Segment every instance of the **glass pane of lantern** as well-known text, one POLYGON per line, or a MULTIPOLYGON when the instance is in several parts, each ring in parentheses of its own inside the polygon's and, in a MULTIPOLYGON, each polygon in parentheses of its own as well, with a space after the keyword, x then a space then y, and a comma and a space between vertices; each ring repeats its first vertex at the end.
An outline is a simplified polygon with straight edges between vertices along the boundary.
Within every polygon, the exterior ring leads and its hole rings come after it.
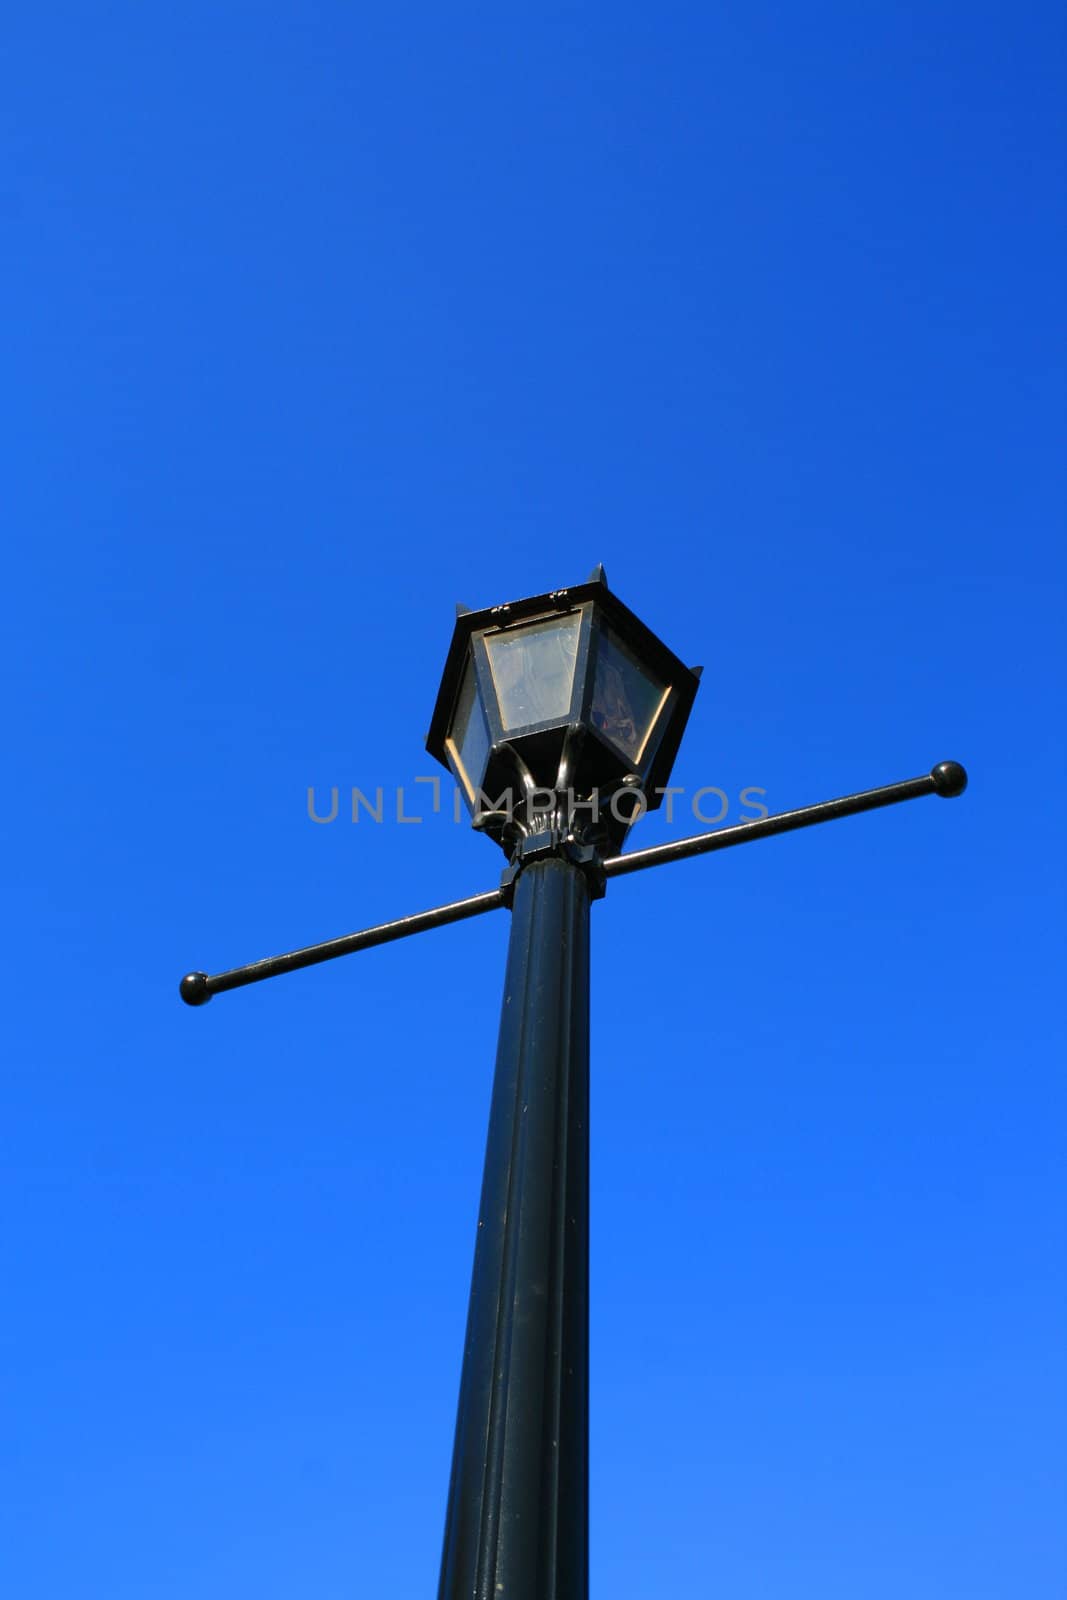
POLYGON ((509 730, 567 717, 570 708, 581 618, 577 612, 485 638, 503 726, 509 730))
POLYGON ((668 692, 664 685, 644 669, 633 654, 612 634, 602 629, 598 642, 592 711, 592 721, 595 728, 609 739, 636 765, 640 763, 645 744, 668 692))
POLYGON ((475 791, 481 785, 490 748, 490 738, 483 708, 477 693, 477 684, 473 661, 468 660, 453 720, 451 736, 447 741, 469 797, 473 801, 475 791))

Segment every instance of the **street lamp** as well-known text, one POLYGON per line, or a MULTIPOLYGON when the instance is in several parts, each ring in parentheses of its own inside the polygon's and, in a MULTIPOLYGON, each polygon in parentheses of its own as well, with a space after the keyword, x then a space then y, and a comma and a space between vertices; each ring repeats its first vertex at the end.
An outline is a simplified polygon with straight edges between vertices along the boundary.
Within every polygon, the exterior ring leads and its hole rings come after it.
POLYGON ((508 858, 499 888, 430 911, 215 975, 189 973, 180 984, 183 1000, 200 1006, 214 994, 501 907, 511 908, 511 929, 465 1340, 438 1600, 586 1600, 588 1563, 589 909, 613 877, 929 794, 958 796, 968 781, 961 765, 944 761, 924 776, 640 851, 619 853, 629 828, 643 809, 659 805, 696 694, 700 669, 689 669, 610 591, 600 566, 585 584, 475 613, 460 608, 427 741, 427 749, 456 775, 476 827, 497 841, 508 858))
POLYGON ((456 777, 476 825, 498 840, 510 856, 519 837, 583 816, 598 823, 598 841, 620 848, 628 828, 642 809, 655 809, 661 800, 699 684, 700 669, 689 669, 609 590, 602 566, 584 584, 476 613, 460 607, 426 746, 456 777))

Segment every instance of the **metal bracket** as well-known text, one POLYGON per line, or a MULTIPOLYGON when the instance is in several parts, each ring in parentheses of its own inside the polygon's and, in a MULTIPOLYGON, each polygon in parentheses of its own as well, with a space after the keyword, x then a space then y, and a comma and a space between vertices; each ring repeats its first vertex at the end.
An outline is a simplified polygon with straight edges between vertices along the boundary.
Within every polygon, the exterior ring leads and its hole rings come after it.
POLYGON ((189 1006, 203 1005, 215 994, 444 925, 511 905, 515 881, 529 862, 556 854, 584 870, 592 899, 602 898, 607 880, 671 861, 706 853, 931 794, 951 799, 965 792, 968 774, 959 763, 946 760, 922 776, 639 851, 603 858, 595 843, 579 836, 572 828, 549 827, 517 838, 511 860, 497 889, 369 929, 210 976, 200 971, 189 973, 180 982, 181 997, 189 1006))
POLYGON ((567 861, 580 869, 587 879, 591 901, 603 898, 606 892, 606 876, 604 859, 594 843, 583 840, 571 831, 562 832, 557 827, 550 827, 537 833, 524 836, 518 840, 511 858, 501 877, 500 890, 505 894, 510 905, 516 881, 524 868, 533 862, 554 856, 567 861))

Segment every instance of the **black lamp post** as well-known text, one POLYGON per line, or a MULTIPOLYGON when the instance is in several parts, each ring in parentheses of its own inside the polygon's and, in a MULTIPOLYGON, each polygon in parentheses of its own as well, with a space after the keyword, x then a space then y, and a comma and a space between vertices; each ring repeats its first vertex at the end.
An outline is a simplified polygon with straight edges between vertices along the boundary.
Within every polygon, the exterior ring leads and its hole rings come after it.
POLYGON ((194 1006, 216 993, 507 905, 512 921, 468 1315, 438 1600, 585 1600, 588 1589, 588 1369, 589 907, 614 876, 928 794, 959 795, 967 778, 958 763, 943 762, 928 775, 638 852, 619 854, 632 821, 661 801, 698 686, 699 669, 689 669, 612 594, 600 567, 584 585, 479 612, 460 608, 426 747, 455 773, 476 826, 498 842, 509 859, 499 888, 434 910, 216 975, 192 972, 181 981, 181 997, 194 1006))

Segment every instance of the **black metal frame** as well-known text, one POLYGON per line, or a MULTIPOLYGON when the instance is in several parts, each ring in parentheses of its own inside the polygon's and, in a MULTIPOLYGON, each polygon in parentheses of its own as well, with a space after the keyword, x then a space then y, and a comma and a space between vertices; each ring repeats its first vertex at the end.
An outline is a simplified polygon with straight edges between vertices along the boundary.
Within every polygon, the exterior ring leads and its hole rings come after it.
POLYGON ((645 809, 657 809, 690 714, 700 680, 700 668, 688 668, 610 589, 600 567, 587 583, 475 612, 459 609, 427 740, 426 749, 457 778, 470 809, 475 809, 448 745, 468 662, 472 660, 491 747, 480 783, 469 773, 473 786, 492 797, 520 789, 532 769, 539 768, 554 782, 570 735, 580 727, 584 734, 583 754, 574 774, 578 789, 591 790, 632 777, 645 785, 645 809), (571 702, 563 714, 516 730, 505 729, 500 716, 497 692, 486 645, 486 637, 575 612, 581 618, 571 702), (590 723, 597 645, 606 625, 669 692, 644 743, 641 764, 636 764, 590 723))

